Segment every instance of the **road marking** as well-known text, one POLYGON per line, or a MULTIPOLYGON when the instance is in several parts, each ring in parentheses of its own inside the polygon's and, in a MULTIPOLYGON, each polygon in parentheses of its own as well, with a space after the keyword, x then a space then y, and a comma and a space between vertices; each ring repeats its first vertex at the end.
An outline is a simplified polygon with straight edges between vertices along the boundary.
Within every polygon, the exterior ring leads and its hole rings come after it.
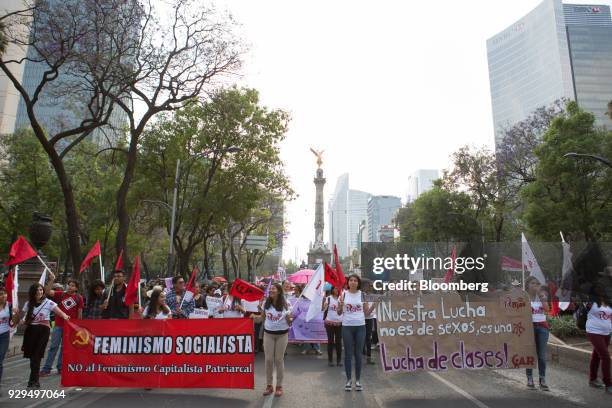
POLYGON ((265 397, 264 402, 262 406, 262 408, 271 408, 273 404, 274 398, 274 394, 272 394, 270 395, 265 397))
POLYGON ((428 371, 428 374, 435 378, 452 389, 456 392, 460 394, 480 408, 491 408, 485 404, 453 383, 443 378, 434 372, 428 371))

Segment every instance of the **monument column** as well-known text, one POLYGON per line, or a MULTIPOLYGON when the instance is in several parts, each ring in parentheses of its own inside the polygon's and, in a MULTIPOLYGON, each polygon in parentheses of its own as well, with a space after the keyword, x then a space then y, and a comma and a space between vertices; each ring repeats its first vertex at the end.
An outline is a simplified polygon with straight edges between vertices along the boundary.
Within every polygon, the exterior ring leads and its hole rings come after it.
POLYGON ((317 165, 316 176, 313 181, 314 181, 316 191, 315 208, 315 223, 314 221, 315 237, 314 242, 308 253, 308 263, 310 268, 315 268, 318 263, 331 261, 331 252, 324 242, 324 199, 323 190, 326 180, 323 175, 323 171, 321 167, 322 163, 322 155, 323 151, 316 151, 311 148, 311 150, 317 158, 317 165))

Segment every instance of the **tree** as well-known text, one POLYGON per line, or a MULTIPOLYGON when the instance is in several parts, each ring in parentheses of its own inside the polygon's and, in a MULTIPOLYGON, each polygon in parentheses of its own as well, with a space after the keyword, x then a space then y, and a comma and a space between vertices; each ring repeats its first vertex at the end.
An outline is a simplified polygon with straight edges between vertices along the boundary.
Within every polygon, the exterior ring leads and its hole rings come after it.
POLYGON ((544 240, 558 240, 559 230, 577 240, 595 241, 604 238, 609 239, 612 223, 612 171, 598 162, 586 159, 575 160, 563 157, 566 152, 577 152, 608 156, 612 153, 612 133, 594 127, 594 116, 590 113, 581 110, 574 101, 567 104, 567 112, 554 120, 543 138, 543 142, 534 150, 538 161, 535 170, 536 180, 525 188, 522 195, 525 201, 525 209, 523 217, 531 231, 544 240))
MULTIPOLYGON (((0 16, 0 22, 6 26, 4 33, 8 44, 28 49, 26 57, 18 60, 7 59, 0 55, 0 68, 21 96, 33 132, 48 158, 56 175, 62 191, 70 254, 74 271, 78 269, 81 261, 80 248, 80 223, 73 182, 64 160, 74 147, 81 142, 95 130, 109 123, 114 105, 105 88, 118 88, 117 77, 109 74, 116 61, 106 57, 110 49, 116 46, 101 36, 124 17, 114 11, 110 12, 106 7, 110 1, 99 2, 95 0, 68 0, 60 2, 50 2, 46 0, 37 0, 25 5, 23 10, 0 16), (67 105, 75 106, 75 120, 58 122, 54 127, 42 128, 40 108, 42 101, 61 100, 67 105), (25 86, 14 73, 17 66, 27 62, 38 65, 43 73, 34 86, 25 86), (95 60, 101 75, 91 76, 88 67, 95 60), (104 11, 107 18, 101 21, 97 13, 104 11)), ((133 13, 129 24, 135 24, 133 13)), ((125 6, 118 9, 131 9, 125 6)))
MULTIPOLYGON (((129 20, 118 22, 120 29, 109 27, 103 35, 120 44, 131 44, 127 58, 118 51, 114 53, 113 58, 126 63, 118 63, 113 66, 114 77, 122 78, 121 85, 116 87, 103 85, 105 93, 128 115, 129 144, 125 151, 127 158, 122 182, 116 194, 118 225, 115 248, 129 252, 127 239, 130 223, 130 214, 128 206, 128 195, 135 173, 142 137, 151 119, 159 113, 175 111, 194 98, 204 98, 212 89, 211 80, 233 74, 240 68, 241 45, 232 33, 233 21, 229 18, 222 18, 211 8, 196 0, 171 0, 162 4, 132 0, 137 7, 140 18, 136 33, 132 26, 128 26, 129 20), (127 101, 125 97, 126 92, 132 97, 127 101)), ((95 66, 89 70, 94 77, 103 77, 106 73, 95 66)))
MULTIPOLYGON (((152 201, 161 202, 170 208, 172 201, 175 167, 178 158, 184 165, 180 174, 174 242, 180 271, 184 273, 189 270, 189 261, 197 247, 208 248, 207 241, 218 235, 222 245, 222 254, 226 272, 231 261, 235 272, 239 269, 239 258, 247 234, 267 226, 269 234, 277 231, 269 225, 274 215, 273 205, 293 196, 279 156, 279 144, 283 139, 287 128, 288 116, 285 112, 260 106, 257 91, 250 89, 231 88, 213 93, 207 103, 192 101, 172 115, 162 117, 143 137, 141 164, 137 173, 142 175, 141 181, 135 184, 134 194, 145 204, 152 201), (233 243, 237 239, 243 241, 228 263, 227 254, 234 250, 233 243), (230 148, 239 149, 237 153, 230 153, 230 148), (201 152, 209 153, 194 159, 201 152)), ((169 212, 160 212, 157 224, 170 232, 169 212)))
POLYGON ((414 202, 407 205, 398 219, 401 242, 457 242, 470 241, 479 234, 479 227, 476 218, 476 212, 469 196, 465 193, 449 191, 442 186, 442 182, 438 180, 434 184, 433 188, 419 196, 414 202))

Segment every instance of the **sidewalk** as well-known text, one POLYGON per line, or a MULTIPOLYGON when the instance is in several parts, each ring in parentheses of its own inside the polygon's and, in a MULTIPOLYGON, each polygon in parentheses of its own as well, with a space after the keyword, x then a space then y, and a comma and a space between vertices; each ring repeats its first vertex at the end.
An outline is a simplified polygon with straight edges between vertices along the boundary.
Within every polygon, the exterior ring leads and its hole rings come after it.
POLYGON ((11 357, 17 355, 21 353, 21 348, 23 340, 23 335, 17 335, 16 333, 10 341, 6 356, 5 355, 6 358, 11 357))
MULTIPOLYGON (((571 338, 563 340, 556 337, 551 334, 549 339, 548 348, 548 358, 551 362, 567 368, 571 368, 581 372, 588 373, 592 350, 592 346, 586 337, 571 338)), ((612 355, 612 343, 609 348, 612 355)))

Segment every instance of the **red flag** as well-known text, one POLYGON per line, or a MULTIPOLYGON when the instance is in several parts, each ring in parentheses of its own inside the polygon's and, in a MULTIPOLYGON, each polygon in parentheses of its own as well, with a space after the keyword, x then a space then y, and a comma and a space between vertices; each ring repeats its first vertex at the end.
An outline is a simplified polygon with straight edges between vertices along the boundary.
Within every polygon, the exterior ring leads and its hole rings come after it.
POLYGON ((15 287, 14 277, 14 273, 12 269, 10 269, 7 278, 5 282, 5 286, 7 293, 8 297, 7 299, 8 303, 14 304, 13 299, 13 291, 15 287))
POLYGON ((234 282, 229 293, 232 296, 242 299, 246 301, 255 301, 259 300, 264 296, 264 292, 258 287, 247 282, 237 278, 234 282))
POLYGON ((27 241, 23 236, 19 236, 17 240, 12 245, 10 249, 9 256, 9 261, 5 263, 5 266, 8 266, 21 263, 33 257, 37 257, 37 252, 31 247, 27 241))
POLYGON ((457 247, 453 246, 451 254, 451 266, 447 271, 444 278, 444 282, 446 283, 450 283, 452 279, 454 272, 454 268, 456 260, 456 248, 457 247))
POLYGON ((186 290, 187 291, 194 292, 194 287, 196 279, 197 273, 199 272, 199 268, 197 264, 193 269, 192 272, 191 276, 185 288, 186 290))
POLYGON ((122 249, 117 260, 115 267, 115 271, 122 270, 124 269, 123 258, 122 260, 123 253, 123 249, 122 249))
POLYGON ((94 245, 86 256, 82 263, 80 267, 79 273, 82 273, 84 269, 86 269, 91 263, 93 259, 101 254, 100 245, 99 239, 94 245))
POLYGON ((325 262, 324 266, 325 274, 325 281, 328 282, 334 287, 338 288, 338 290, 340 290, 342 286, 338 277, 337 274, 336 270, 332 268, 329 264, 325 262))
POLYGON ((126 306, 130 306, 134 304, 138 303, 138 288, 140 284, 139 256, 136 256, 134 262, 133 271, 129 281, 127 285, 125 294, 125 298, 124 302, 126 306))
POLYGON ((550 315, 554 317, 558 315, 560 311, 559 298, 556 296, 557 288, 556 284, 552 281, 548 281, 548 285, 551 296, 551 306, 550 315))
POLYGON ((339 282, 340 282, 341 288, 345 287, 346 283, 346 281, 338 255, 336 246, 334 243, 334 261, 336 274, 339 282))

